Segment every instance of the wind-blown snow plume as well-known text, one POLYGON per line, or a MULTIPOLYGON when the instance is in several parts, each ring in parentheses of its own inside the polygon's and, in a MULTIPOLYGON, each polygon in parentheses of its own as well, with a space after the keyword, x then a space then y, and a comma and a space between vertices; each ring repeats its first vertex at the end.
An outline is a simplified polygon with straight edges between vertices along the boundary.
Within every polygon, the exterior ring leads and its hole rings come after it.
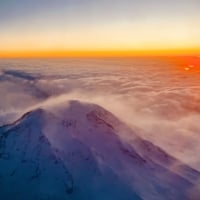
POLYGON ((14 123, 0 128, 0 174, 1 176, 0 183, 3 189, 0 193, 2 199, 24 199, 59 199, 57 200, 70 199, 74 200, 81 199, 107 199, 146 200, 191 199, 200 192, 196 186, 200 178, 200 173, 172 157, 159 148, 148 141, 143 139, 137 134, 137 130, 132 129, 107 110, 95 104, 87 103, 76 101, 68 101, 61 103, 55 104, 51 106, 38 108, 27 113, 14 123), (132 139, 128 141, 120 135, 122 133, 132 136, 132 139), (9 187, 15 188, 11 194, 9 187))
POLYGON ((14 120, 28 110, 49 104, 49 106, 58 102, 62 103, 66 100, 73 99, 81 100, 99 104, 133 127, 139 127, 141 136, 152 141, 173 155, 197 169, 200 169, 200 159, 196 156, 200 149, 200 135, 199 137, 200 127, 198 122, 200 119, 199 95, 200 89, 200 75, 198 70, 188 72, 184 70, 184 65, 182 70, 168 62, 164 62, 158 59, 109 59, 101 60, 95 59, 89 60, 85 59, 81 60, 76 60, 64 59, 62 60, 2 60, 0 64, 1 71, 0 82, 0 94, 1 99, 0 110, 0 123, 5 124, 14 120))

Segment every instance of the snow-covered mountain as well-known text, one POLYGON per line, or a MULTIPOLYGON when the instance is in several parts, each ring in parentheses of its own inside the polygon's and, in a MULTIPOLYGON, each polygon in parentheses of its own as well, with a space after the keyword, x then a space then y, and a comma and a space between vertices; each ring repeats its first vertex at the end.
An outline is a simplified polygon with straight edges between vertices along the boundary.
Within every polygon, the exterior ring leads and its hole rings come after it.
POLYGON ((190 168, 166 153, 162 150, 148 141, 144 140, 138 136, 136 132, 119 120, 113 115, 98 105, 78 102, 79 101, 70 101, 65 104, 40 108, 27 113, 14 123, 0 128, 0 199, 13 200, 35 200, 39 199, 48 200, 155 200, 190 200, 198 199, 198 189, 197 185, 200 177, 200 173, 190 168), (132 141, 127 141, 120 136, 125 134, 131 135, 132 141))

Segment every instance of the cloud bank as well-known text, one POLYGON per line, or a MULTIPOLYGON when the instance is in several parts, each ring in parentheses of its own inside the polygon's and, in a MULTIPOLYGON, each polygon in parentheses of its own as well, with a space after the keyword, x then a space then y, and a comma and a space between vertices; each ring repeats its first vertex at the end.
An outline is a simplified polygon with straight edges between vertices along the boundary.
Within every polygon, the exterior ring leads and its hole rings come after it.
POLYGON ((198 154, 200 150, 200 127, 199 123, 200 119, 200 69, 189 73, 183 70, 178 69, 171 64, 157 59, 92 59, 88 60, 68 59, 58 60, 1 60, 0 63, 0 125, 12 122, 25 112, 36 107, 46 106, 54 104, 58 104, 69 99, 76 99, 99 104, 113 113, 119 118, 134 128, 138 128, 138 134, 166 150, 169 153, 195 168, 200 170, 200 161, 198 154))

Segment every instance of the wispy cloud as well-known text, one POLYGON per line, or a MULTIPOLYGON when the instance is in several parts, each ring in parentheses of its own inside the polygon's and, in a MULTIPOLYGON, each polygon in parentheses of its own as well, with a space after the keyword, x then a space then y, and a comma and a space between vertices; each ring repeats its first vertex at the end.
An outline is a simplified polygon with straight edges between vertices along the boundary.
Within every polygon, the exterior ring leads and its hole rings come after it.
POLYGON ((21 67, 21 69, 12 71, 13 65, 7 66, 8 71, 2 70, 0 78, 0 96, 1 100, 0 105, 0 114, 1 124, 14 120, 21 114, 31 109, 38 107, 44 107, 49 108, 53 105, 62 104, 68 100, 75 99, 99 104, 113 113, 119 118, 129 124, 130 126, 139 128, 141 136, 152 141, 173 155, 196 168, 200 170, 200 161, 197 154, 200 150, 200 128, 199 124, 200 116, 199 98, 200 85, 199 78, 200 74, 191 74, 184 71, 180 71, 159 61, 151 60, 146 61, 138 60, 134 61, 128 60, 114 60, 100 61, 96 60, 90 61, 72 61, 66 60, 50 63, 48 60, 39 64, 34 68, 29 60, 30 67, 21 67), (76 66, 74 69, 70 66, 76 66), (84 63, 85 67, 81 67, 84 63))

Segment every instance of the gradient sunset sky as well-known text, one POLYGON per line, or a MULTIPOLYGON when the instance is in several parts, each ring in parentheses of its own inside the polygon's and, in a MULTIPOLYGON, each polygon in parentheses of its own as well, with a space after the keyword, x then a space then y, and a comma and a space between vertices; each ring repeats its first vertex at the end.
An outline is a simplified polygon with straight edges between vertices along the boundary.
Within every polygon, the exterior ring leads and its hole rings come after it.
POLYGON ((199 53, 200 45, 200 0, 104 0, 0 0, 0 57, 18 55, 48 55, 73 54, 84 54, 95 52, 120 52, 125 54, 129 52, 178 52, 199 53))

